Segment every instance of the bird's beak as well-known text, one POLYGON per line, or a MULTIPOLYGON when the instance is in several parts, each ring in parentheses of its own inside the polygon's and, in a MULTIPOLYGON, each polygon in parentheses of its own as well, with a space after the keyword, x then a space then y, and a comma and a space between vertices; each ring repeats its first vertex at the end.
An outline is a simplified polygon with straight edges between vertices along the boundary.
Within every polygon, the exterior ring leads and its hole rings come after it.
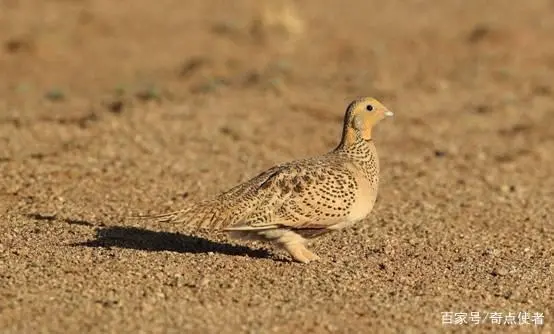
POLYGON ((392 111, 388 110, 386 110, 384 114, 384 115, 388 117, 392 117, 394 114, 392 111))

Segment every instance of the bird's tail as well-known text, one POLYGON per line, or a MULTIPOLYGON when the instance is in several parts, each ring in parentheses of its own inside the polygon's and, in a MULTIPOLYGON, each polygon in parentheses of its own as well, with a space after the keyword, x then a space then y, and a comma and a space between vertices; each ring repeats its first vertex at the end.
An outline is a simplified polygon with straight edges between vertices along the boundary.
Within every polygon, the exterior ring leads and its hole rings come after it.
POLYGON ((217 221, 220 213, 220 210, 218 202, 213 200, 208 200, 195 203, 186 208, 181 210, 153 215, 147 215, 129 216, 126 218, 141 219, 155 219, 160 222, 181 223, 191 226, 208 229, 217 227, 218 223, 217 221))

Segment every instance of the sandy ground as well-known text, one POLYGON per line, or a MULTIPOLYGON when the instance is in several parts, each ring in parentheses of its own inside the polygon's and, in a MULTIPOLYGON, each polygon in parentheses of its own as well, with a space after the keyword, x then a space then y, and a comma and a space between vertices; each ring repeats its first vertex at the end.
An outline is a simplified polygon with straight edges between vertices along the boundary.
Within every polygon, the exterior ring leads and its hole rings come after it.
POLYGON ((186 332, 204 333, 445 332, 553 332, 554 184, 554 2, 545 0, 514 1, 490 0, 297 1, 293 2, 195 0, 123 1, 3 0, 0 4, 0 333, 139 333, 186 332), (374 133, 382 165, 380 194, 372 215, 358 226, 319 238, 313 247, 323 260, 307 265, 290 262, 287 255, 266 245, 230 242, 223 234, 194 231, 188 227, 124 219, 127 215, 179 209, 185 201, 211 196, 277 163, 326 152, 338 143, 344 109, 353 97, 373 95, 395 112, 395 117, 380 124, 374 133), (445 325, 449 312, 468 313, 467 324, 445 325), (504 323, 516 314, 516 324, 493 324, 500 312, 504 323), (481 324, 472 324, 471 312, 480 312, 481 324), (530 324, 517 324, 527 312, 533 317, 530 324), (536 313, 544 315, 544 325, 536 325, 536 313))

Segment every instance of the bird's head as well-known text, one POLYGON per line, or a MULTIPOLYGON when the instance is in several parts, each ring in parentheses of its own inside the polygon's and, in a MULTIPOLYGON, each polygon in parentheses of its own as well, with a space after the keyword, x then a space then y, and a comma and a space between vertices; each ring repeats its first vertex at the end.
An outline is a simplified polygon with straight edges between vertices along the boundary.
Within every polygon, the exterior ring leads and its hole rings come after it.
POLYGON ((364 140, 370 140, 373 126, 383 119, 387 117, 393 116, 393 113, 378 101, 376 99, 369 97, 364 97, 351 102, 346 111, 344 122, 343 141, 354 142, 360 138, 364 140))

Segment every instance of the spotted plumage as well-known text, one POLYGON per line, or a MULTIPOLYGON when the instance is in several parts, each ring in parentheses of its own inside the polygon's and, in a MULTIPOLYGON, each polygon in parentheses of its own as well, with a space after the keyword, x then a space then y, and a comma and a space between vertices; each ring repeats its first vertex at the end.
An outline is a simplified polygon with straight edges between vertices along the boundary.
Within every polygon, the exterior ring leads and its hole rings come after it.
POLYGON ((284 248, 296 261, 306 263, 320 258, 305 247, 306 239, 310 239, 327 232, 340 229, 364 219, 371 211, 376 199, 379 181, 379 163, 376 149, 371 136, 371 131, 374 125, 386 116, 392 116, 391 112, 375 99, 369 98, 362 98, 352 102, 348 107, 345 114, 343 131, 340 144, 333 150, 321 156, 294 161, 272 167, 248 181, 238 185, 212 199, 194 203, 186 209, 145 218, 158 218, 163 221, 186 224, 208 229, 221 229, 230 233, 231 237, 255 240, 270 241, 284 248))

